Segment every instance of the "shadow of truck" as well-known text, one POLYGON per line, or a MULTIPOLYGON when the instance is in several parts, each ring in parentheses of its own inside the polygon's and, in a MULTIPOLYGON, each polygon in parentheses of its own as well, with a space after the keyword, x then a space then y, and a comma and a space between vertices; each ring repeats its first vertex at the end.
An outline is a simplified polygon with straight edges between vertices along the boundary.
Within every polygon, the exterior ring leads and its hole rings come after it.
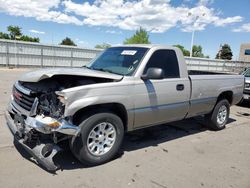
MULTIPOLYGON (((202 118, 191 118, 186 120, 164 124, 147 128, 134 131, 125 135, 124 141, 121 149, 119 153, 117 154, 116 159, 121 158, 125 151, 130 152, 140 149, 145 149, 145 153, 148 147, 157 147, 159 144, 194 134, 200 133, 207 130, 203 125, 204 123, 202 118)), ((61 167, 61 170, 71 170, 81 168, 89 168, 81 164, 71 153, 67 142, 64 143, 64 151, 55 156, 54 162, 57 164, 61 167)), ((21 147, 20 147, 18 143, 14 143, 16 148, 23 157, 30 161, 35 162, 29 154, 21 147)), ((230 118, 228 124, 236 120, 230 118)), ((163 151, 168 152, 164 148, 163 151)), ((42 166, 40 167, 45 169, 42 166)))

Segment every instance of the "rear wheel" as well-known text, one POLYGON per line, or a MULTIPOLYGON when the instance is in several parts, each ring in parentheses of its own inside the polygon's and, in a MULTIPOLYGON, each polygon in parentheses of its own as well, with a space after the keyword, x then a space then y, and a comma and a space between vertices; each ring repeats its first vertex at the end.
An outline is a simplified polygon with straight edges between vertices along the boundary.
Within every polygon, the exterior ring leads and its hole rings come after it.
POLYGON ((208 114, 205 116, 206 122, 207 127, 213 130, 220 130, 224 129, 227 122, 229 118, 230 109, 230 105, 228 101, 229 100, 224 99, 220 101, 215 105, 215 106, 213 110, 210 114, 208 114))
POLYGON ((112 159, 118 151, 121 145, 123 138, 124 133, 124 129, 122 121, 117 115, 110 113, 99 113, 91 116, 86 119, 79 125, 81 129, 79 134, 71 139, 70 146, 72 152, 76 157, 79 161, 86 165, 90 166, 97 165, 104 163, 112 159))

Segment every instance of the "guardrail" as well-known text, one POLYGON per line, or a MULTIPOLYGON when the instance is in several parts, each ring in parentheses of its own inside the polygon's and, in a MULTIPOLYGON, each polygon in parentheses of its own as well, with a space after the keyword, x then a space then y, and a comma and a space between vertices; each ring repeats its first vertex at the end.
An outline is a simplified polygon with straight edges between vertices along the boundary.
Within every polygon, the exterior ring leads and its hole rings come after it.
MULTIPOLYGON (((0 39, 0 65, 10 67, 28 66, 51 67, 79 67, 84 65, 91 61, 94 57, 103 50, 98 49, 82 48, 72 46, 54 45, 48 45, 37 43, 26 42, 6 40, 0 39)), ((238 72, 242 71, 246 67, 250 67, 250 62, 230 61, 212 59, 202 58, 195 58, 185 57, 186 62, 188 66, 188 69, 193 70, 217 71, 222 72, 238 72)))

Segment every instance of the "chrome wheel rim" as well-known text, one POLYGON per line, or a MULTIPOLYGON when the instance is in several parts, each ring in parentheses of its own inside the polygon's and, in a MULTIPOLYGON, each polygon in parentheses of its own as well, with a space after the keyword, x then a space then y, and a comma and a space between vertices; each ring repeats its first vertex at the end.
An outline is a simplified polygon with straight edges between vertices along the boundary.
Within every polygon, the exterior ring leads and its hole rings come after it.
POLYGON ((90 132, 87 141, 87 147, 90 153, 94 155, 98 155, 98 156, 106 154, 113 146, 115 142, 116 138, 116 130, 114 126, 111 123, 107 122, 102 122, 94 127, 90 132))
POLYGON ((217 115, 217 123, 219 124, 223 124, 225 121, 227 117, 227 107, 224 105, 220 107, 217 115))

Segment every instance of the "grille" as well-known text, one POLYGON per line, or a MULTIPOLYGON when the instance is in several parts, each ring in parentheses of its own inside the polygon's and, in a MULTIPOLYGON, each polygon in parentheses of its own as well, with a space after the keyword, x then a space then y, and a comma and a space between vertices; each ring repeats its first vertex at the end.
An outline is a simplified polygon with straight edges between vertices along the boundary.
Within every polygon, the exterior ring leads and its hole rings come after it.
POLYGON ((19 90, 15 87, 13 87, 13 94, 14 100, 19 106, 28 111, 30 111, 34 102, 35 98, 35 97, 25 94, 19 90))
POLYGON ((245 94, 250 94, 250 90, 246 90, 246 89, 242 92, 245 94))

